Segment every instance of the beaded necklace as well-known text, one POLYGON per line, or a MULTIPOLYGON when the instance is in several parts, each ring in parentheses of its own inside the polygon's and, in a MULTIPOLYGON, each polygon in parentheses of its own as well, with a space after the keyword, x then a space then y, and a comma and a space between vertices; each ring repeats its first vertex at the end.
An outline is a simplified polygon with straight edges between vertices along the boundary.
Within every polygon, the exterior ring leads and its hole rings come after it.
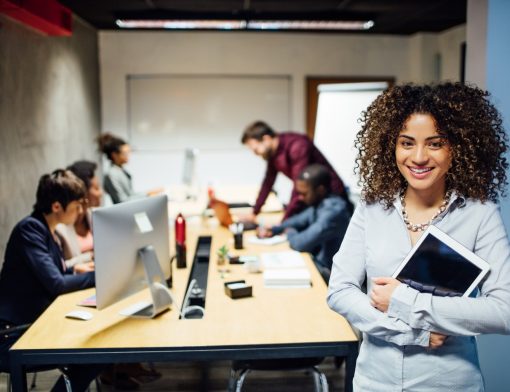
POLYGON ((415 232, 424 231, 440 214, 444 212, 450 200, 451 195, 451 191, 447 192, 443 201, 437 212, 436 212, 428 222, 415 224, 411 223, 409 220, 407 212, 405 208, 405 191, 400 194, 400 199, 402 207, 402 214, 404 222, 408 230, 415 232))

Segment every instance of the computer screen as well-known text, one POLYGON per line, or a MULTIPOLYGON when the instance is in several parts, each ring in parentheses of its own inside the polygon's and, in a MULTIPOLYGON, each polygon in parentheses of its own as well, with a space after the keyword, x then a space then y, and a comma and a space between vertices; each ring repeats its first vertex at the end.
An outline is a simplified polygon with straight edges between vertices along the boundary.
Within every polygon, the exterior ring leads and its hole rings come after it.
POLYGON ((196 159, 198 155, 198 149, 187 148, 185 151, 185 157, 184 161, 183 170, 182 182, 186 185, 190 186, 194 186, 196 182, 197 178, 196 167, 196 159))
POLYGON ((102 309, 148 286, 144 264, 139 254, 139 250, 152 246, 162 271, 165 279, 169 279, 171 273, 169 247, 169 224, 167 200, 165 194, 131 201, 93 210, 92 219, 93 230, 96 288, 96 309, 102 309))

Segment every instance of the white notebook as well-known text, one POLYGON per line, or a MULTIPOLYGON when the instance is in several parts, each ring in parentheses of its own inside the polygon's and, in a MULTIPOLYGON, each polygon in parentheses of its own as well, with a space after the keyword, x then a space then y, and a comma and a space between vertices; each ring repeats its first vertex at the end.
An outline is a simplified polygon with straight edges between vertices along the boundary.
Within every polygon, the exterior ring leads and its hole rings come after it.
POLYGON ((261 245, 275 245, 286 242, 287 240, 286 236, 282 235, 277 235, 267 238, 259 238, 255 236, 248 237, 248 242, 252 244, 261 245))
POLYGON ((310 288, 310 272, 305 268, 297 268, 295 269, 271 269, 265 270, 263 275, 264 279, 264 283, 266 287, 279 288, 310 288))
POLYGON ((303 258, 299 252, 291 250, 287 251, 275 252, 269 252, 261 253, 260 257, 262 262, 263 270, 272 269, 285 269, 304 268, 306 267, 305 262, 303 258))

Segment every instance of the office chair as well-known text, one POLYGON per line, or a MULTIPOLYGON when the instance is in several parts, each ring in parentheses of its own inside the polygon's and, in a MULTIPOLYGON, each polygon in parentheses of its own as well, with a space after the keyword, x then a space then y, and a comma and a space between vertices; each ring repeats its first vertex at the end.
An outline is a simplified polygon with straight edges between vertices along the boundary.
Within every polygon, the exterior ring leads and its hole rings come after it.
MULTIPOLYGON (((30 324, 23 324, 25 325, 16 326, 0 330, 0 339, 4 339, 17 338, 21 336, 30 326, 30 324)), ((7 373, 7 385, 6 390, 9 392, 12 390, 12 387, 10 379, 10 369, 8 355, 2 355, 0 358, 0 373, 7 373)), ((28 371, 34 373, 34 377, 31 384, 31 389, 35 387, 36 373, 42 371, 53 370, 57 368, 54 366, 47 365, 45 366, 41 366, 29 367, 28 371)), ((62 372, 64 379, 67 391, 72 392, 71 385, 69 380, 64 372, 62 372)))
POLYGON ((310 371, 314 379, 315 392, 328 392, 329 389, 326 376, 316 366, 323 361, 323 357, 318 358, 305 358, 285 359, 261 360, 233 361, 231 369, 228 387, 228 392, 241 392, 243 383, 248 373, 255 370, 264 371, 301 370, 305 370, 310 371))

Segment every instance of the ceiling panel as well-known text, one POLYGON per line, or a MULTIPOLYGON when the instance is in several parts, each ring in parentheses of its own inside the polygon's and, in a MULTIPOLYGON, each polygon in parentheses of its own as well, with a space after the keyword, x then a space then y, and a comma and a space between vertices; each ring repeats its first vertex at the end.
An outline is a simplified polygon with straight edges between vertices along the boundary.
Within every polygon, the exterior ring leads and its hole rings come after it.
POLYGON ((99 29, 118 29, 115 21, 119 18, 150 18, 154 19, 175 18, 222 18, 263 19, 342 20, 373 20, 375 24, 370 30, 358 32, 362 34, 395 34, 406 35, 421 32, 439 32, 466 22, 466 0, 294 0, 86 0, 60 0, 61 3, 70 8, 73 12, 99 29))

